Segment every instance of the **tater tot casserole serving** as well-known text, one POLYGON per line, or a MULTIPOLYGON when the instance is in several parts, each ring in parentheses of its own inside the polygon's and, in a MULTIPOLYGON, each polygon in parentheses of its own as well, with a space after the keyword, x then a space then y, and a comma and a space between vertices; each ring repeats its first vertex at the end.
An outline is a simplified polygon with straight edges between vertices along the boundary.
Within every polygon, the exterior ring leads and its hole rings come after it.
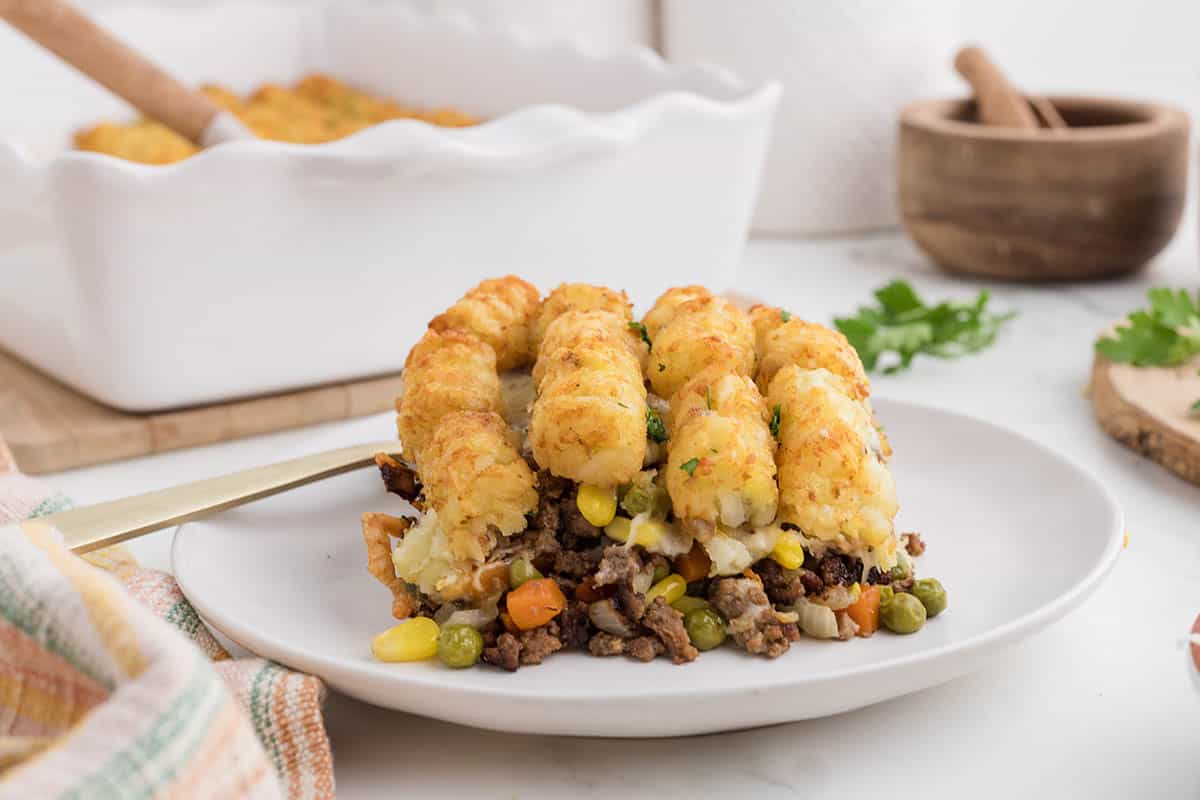
POLYGON ((369 572, 389 589, 398 624, 374 637, 371 652, 383 662, 436 658, 456 669, 481 662, 512 671, 569 648, 649 662, 661 655, 680 665, 723 645, 773 659, 803 636, 829 640, 914 633, 946 607, 946 592, 937 580, 915 578, 914 559, 925 550, 920 535, 896 531, 897 498, 888 462, 892 451, 870 405, 870 385, 857 354, 842 334, 774 307, 744 309, 698 285, 668 289, 639 321, 624 291, 584 284, 563 284, 543 298, 527 281, 511 276, 482 282, 434 320, 407 356, 396 416, 403 457, 376 456, 385 488, 408 502, 412 515, 364 513, 362 523, 369 572))

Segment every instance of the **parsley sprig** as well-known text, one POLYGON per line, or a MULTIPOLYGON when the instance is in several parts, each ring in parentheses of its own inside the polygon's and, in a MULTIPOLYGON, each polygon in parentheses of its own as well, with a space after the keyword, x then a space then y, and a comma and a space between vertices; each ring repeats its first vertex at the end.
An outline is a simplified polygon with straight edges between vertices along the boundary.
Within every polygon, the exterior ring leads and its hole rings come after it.
POLYGON ((633 331, 639 333, 642 340, 648 347, 652 347, 652 342, 648 334, 647 328, 641 322, 631 321, 626 324, 633 331))
POLYGON ((1128 363, 1138 366, 1177 366, 1200 352, 1200 305, 1184 290, 1175 291, 1167 288, 1149 289, 1150 308, 1131 312, 1124 322, 1111 332, 1097 340, 1095 347, 1098 353, 1113 362, 1128 363))
POLYGON ((868 372, 881 368, 886 375, 908 369, 916 355, 922 354, 945 359, 956 358, 982 350, 993 343, 1002 325, 1015 316, 1015 312, 997 314, 988 310, 989 293, 983 289, 973 301, 944 301, 932 306, 927 305, 907 281, 897 280, 873 292, 878 305, 860 307, 856 316, 835 318, 835 324, 855 348, 868 372))
MULTIPOLYGON (((1099 354, 1110 361, 1141 366, 1178 366, 1200 353, 1200 295, 1195 299, 1184 290, 1174 290, 1160 287, 1148 290, 1150 308, 1129 313, 1125 320, 1112 331, 1095 342, 1095 349, 1099 354)), ((1189 406, 1189 416, 1200 416, 1200 398, 1189 406)))
POLYGON ((648 438, 655 442, 659 443, 666 442, 668 437, 664 423, 662 419, 653 409, 647 408, 646 416, 647 422, 647 434, 648 438))

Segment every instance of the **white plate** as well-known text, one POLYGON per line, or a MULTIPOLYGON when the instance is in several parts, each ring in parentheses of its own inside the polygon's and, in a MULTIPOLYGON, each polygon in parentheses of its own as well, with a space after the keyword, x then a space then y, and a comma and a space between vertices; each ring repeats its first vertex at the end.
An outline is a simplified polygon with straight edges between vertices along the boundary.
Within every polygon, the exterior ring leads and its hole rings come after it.
POLYGON ((893 466, 903 507, 899 525, 923 533, 929 550, 918 562, 918 574, 940 578, 947 588, 951 606, 916 635, 903 637, 886 633, 845 643, 803 640, 773 662, 728 648, 704 654, 694 663, 676 667, 663 658, 646 665, 622 658, 598 659, 582 653, 556 654, 544 664, 510 674, 490 667, 453 671, 437 663, 383 664, 371 660, 370 636, 390 625, 390 594, 367 575, 358 519, 361 511, 398 509, 402 501, 385 493, 375 471, 351 473, 180 528, 173 543, 173 569, 186 596, 214 627, 252 651, 321 676, 334 688, 371 703, 477 727, 527 733, 637 737, 698 734, 832 715, 942 683, 985 664, 996 651, 1032 634, 1076 607, 1111 569, 1121 548, 1123 519, 1112 495, 1079 467, 1031 440, 984 422, 948 412, 883 400, 876 406, 896 451, 893 466))

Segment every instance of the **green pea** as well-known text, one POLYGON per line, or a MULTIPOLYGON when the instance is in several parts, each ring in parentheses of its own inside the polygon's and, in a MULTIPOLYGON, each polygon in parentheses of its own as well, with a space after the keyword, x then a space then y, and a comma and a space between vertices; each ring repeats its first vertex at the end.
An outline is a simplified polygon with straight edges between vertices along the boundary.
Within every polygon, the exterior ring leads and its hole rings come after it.
POLYGON ((474 628, 468 625, 457 624, 443 627, 439 636, 437 652, 439 657, 443 663, 452 668, 466 668, 474 665, 479 658, 483 648, 483 642, 481 634, 474 628))
POLYGON ((719 646, 724 642, 726 635, 725 621, 718 613, 710 608, 698 608, 687 612, 684 619, 686 631, 692 643, 698 650, 705 651, 710 650, 719 646))
POLYGON ((515 589, 530 580, 539 579, 544 577, 527 559, 516 559, 509 563, 509 583, 510 589, 515 589))
POLYGON ((634 484, 628 487, 621 499, 620 507, 632 517, 645 512, 664 516, 670 508, 669 497, 665 491, 656 485, 644 486, 634 484))
POLYGON ((880 603, 881 607, 890 602, 894 598, 895 592, 892 586, 888 585, 883 585, 879 587, 880 589, 880 603))
POLYGON ((914 633, 921 629, 926 619, 926 611, 924 606, 913 594, 903 593, 897 593, 890 602, 881 606, 880 614, 883 625, 893 632, 900 634, 909 634, 914 633))
POLYGON ((674 608, 682 613, 686 614, 694 610, 709 608, 709 603, 703 598, 685 595, 670 605, 674 608))
POLYGON ((943 586, 938 580, 930 578, 916 580, 912 589, 912 593, 924 606, 928 617, 933 618, 947 608, 947 594, 943 586))
POLYGON ((893 581, 899 581, 903 580, 909 576, 909 570, 905 567, 899 564, 890 569, 889 577, 893 581))
POLYGON ((636 485, 631 485, 624 494, 619 505, 632 517, 650 510, 653 505, 653 498, 646 488, 636 485))
POLYGON ((668 565, 659 563, 655 566, 652 579, 652 582, 656 584, 665 578, 670 574, 670 569, 668 565))

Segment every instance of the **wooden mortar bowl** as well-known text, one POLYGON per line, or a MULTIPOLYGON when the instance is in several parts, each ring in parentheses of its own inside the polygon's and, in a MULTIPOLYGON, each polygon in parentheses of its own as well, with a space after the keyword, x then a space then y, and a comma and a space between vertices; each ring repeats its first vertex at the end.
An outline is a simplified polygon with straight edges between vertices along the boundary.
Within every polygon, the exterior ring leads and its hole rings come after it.
POLYGON ((900 120, 897 169, 899 206, 906 229, 919 246, 941 266, 953 272, 1020 281, 1078 280, 1115 276, 1138 271, 1169 243, 1180 221, 1186 195, 1188 160, 1188 116, 1174 107, 1148 103, 1080 97, 1052 97, 1052 102, 1072 128, 1061 131, 1006 128, 976 124, 974 102, 963 100, 920 101, 904 108, 900 120))

